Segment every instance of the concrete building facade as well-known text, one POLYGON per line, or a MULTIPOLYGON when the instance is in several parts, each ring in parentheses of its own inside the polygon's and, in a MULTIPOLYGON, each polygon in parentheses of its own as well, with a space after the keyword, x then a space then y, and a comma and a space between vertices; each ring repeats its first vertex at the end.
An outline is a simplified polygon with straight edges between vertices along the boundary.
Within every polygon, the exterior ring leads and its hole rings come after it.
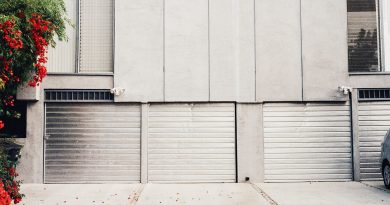
POLYGON ((50 52, 49 74, 36 95, 31 95, 32 91, 21 92, 19 99, 27 100, 27 125, 26 138, 20 139, 24 144, 19 172, 25 183, 103 183, 238 182, 340 181, 380 179, 379 166, 377 162, 381 138, 390 127, 390 79, 386 69, 387 43, 390 30, 385 16, 390 14, 390 7, 386 1, 374 0, 364 8, 352 6, 362 2, 355 0, 117 0, 66 0, 69 14, 75 16, 76 30, 69 29, 70 41, 50 52), (372 38, 369 45, 374 51, 359 60, 366 61, 378 60, 358 71, 351 69, 352 56, 361 51, 355 36, 360 33, 353 30, 356 26, 368 32, 363 36, 372 38), (376 16, 369 26, 358 22, 376 16), (105 96, 113 89, 118 95, 105 96), (57 69, 62 66, 70 69, 57 69), (100 22, 103 17, 108 21, 100 22))

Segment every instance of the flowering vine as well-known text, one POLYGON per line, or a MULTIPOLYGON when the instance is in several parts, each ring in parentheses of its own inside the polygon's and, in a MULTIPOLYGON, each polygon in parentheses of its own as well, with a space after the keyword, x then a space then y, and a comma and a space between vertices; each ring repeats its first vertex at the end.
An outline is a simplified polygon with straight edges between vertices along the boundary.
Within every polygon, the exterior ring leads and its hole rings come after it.
MULTIPOLYGON (((17 118, 21 115, 14 110, 16 92, 18 87, 27 85, 33 87, 40 85, 47 74, 47 70, 45 65, 47 62, 47 50, 48 46, 55 46, 54 35, 59 40, 66 39, 65 27, 70 22, 66 17, 66 12, 65 5, 63 0, 0 0, 0 132, 8 127, 6 119, 11 118, 17 118)), ((9 205, 12 201, 16 204, 22 200, 23 195, 19 193, 20 182, 16 179, 18 175, 16 171, 16 162, 11 160, 7 153, 0 143, 0 205, 9 205)))

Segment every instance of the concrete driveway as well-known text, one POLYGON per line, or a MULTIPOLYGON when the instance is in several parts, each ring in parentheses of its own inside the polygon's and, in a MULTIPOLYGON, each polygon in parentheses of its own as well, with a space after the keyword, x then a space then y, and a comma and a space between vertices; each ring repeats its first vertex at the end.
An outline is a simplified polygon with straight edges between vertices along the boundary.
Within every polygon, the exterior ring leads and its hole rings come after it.
POLYGON ((127 185, 48 185, 26 184, 22 185, 22 191, 26 196, 21 204, 30 205, 142 205, 220 205, 289 205, 324 204, 335 205, 340 204, 344 205, 353 204, 360 205, 390 204, 390 193, 372 185, 353 182, 347 182, 345 183, 293 183, 287 184, 283 183, 267 184, 151 184, 143 185, 139 184, 127 185))

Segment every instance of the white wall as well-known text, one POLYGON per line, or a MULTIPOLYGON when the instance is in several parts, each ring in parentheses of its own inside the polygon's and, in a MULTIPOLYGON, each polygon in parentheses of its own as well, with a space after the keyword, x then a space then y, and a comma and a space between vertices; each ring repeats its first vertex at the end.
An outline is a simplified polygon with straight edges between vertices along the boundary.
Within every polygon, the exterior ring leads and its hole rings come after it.
POLYGON ((255 99, 255 60, 254 11, 254 0, 210 0, 210 101, 242 101, 253 102, 255 99))
POLYGON ((339 100, 346 100, 346 96, 340 94, 337 90, 339 86, 349 84, 348 80, 347 31, 347 6, 346 1, 334 0, 302 0, 301 12, 302 18, 302 42, 303 82, 303 101, 339 100))
POLYGON ((114 81, 115 87, 122 87, 126 88, 125 95, 116 98, 117 101, 163 101, 163 86, 164 80, 163 69, 163 1, 159 0, 115 0, 115 55, 114 70, 115 76, 114 81))
POLYGON ((133 1, 117 0, 115 16, 115 87, 122 87, 126 89, 125 94, 117 98, 116 101, 152 101, 240 101, 255 102, 255 83, 254 4, 254 0, 196 0, 192 1, 172 0, 137 0, 133 1))
POLYGON ((257 88, 257 101, 302 101, 302 76, 301 53, 301 42, 300 5, 300 0, 256 0, 256 36, 257 88))
POLYGON ((132 1, 116 0, 115 86, 127 88, 123 96, 116 98, 117 101, 171 101, 227 101, 250 102, 275 101, 343 101, 347 99, 337 91, 339 85, 349 85, 348 76, 347 43, 347 12, 346 1, 334 0, 195 0, 191 1, 175 0, 136 0, 132 1))

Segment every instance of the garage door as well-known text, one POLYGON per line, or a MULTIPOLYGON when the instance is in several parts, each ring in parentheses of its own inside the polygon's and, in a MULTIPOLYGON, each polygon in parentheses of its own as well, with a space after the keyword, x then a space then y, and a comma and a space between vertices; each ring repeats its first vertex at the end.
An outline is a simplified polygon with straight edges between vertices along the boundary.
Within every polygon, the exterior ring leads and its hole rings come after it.
POLYGON ((293 104, 270 103, 264 105, 264 132, 265 182, 313 181, 343 181, 352 179, 352 168, 350 116, 349 105, 345 104, 325 104, 321 103, 293 104))
POLYGON ((48 103, 46 106, 46 121, 45 160, 45 164, 44 179, 45 183, 127 183, 140 181, 140 106, 127 104, 98 104, 86 103, 82 104, 60 103, 48 103))
POLYGON ((390 102, 359 102, 359 131, 360 153, 360 164, 361 180, 381 180, 382 178, 380 172, 380 163, 379 163, 381 151, 380 145, 385 135, 390 127, 390 102))
POLYGON ((164 183, 177 182, 236 182, 235 155, 235 108, 234 104, 166 104, 162 105, 156 104, 152 104, 149 111, 148 140, 148 178, 149 182, 160 182, 164 183))

